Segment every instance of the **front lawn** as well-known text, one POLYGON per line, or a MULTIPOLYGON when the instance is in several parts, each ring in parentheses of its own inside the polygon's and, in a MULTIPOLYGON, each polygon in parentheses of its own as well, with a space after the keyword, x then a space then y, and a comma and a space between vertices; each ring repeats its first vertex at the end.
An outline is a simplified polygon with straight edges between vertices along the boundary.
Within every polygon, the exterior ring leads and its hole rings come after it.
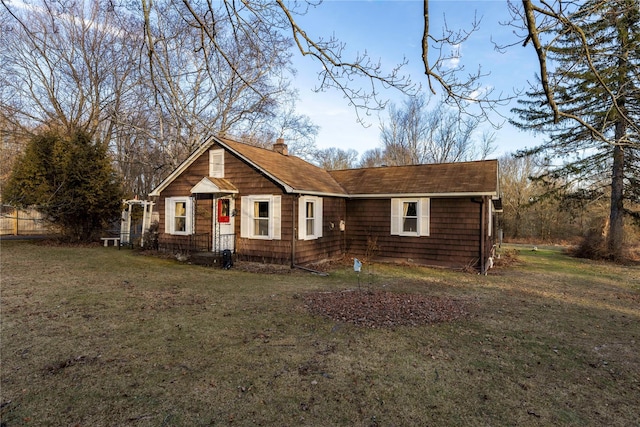
POLYGON ((49 246, 32 242, 1 242, 1 361, 0 408, 3 426, 186 426, 235 425, 292 426, 541 425, 640 426, 640 269, 570 258, 553 249, 522 250, 515 264, 491 271, 487 276, 445 270, 392 265, 365 265, 359 279, 349 266, 337 267, 326 277, 298 270, 274 274, 200 267, 111 248, 74 248, 49 246), (345 290, 400 293, 454 302, 465 314, 414 325, 354 323, 307 309, 310 294, 345 290))

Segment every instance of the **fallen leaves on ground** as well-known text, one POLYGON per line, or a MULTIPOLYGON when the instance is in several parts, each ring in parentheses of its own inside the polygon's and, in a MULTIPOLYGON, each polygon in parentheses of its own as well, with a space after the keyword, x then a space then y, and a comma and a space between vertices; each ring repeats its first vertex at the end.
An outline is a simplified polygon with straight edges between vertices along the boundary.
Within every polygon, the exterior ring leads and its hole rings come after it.
POLYGON ((310 293, 304 296, 305 305, 310 312, 328 317, 336 321, 374 328, 402 326, 413 326, 452 321, 468 315, 464 302, 450 298, 415 294, 399 293, 377 290, 373 291, 348 290, 337 292, 310 293))

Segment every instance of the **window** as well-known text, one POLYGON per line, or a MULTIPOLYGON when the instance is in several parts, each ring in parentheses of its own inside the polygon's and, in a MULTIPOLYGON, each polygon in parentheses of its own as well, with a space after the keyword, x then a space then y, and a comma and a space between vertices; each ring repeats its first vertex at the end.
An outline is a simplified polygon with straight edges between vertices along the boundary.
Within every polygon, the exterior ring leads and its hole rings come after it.
POLYGON ((221 223, 229 223, 230 221, 230 199, 218 199, 218 222, 221 223))
POLYGON ((314 214, 315 216, 314 202, 309 201, 305 203, 306 207, 306 236, 310 236, 314 234, 315 230, 315 225, 314 214))
POLYGON ((272 240, 280 240, 281 236, 280 226, 281 210, 281 196, 263 195, 265 196, 243 196, 241 199, 241 237, 246 238, 272 240))
POLYGON ((209 176, 216 178, 224 178, 224 150, 222 149, 209 150, 209 176))
POLYGON ((426 198, 420 198, 416 199, 391 199, 391 234, 405 236, 428 236, 430 232, 429 228, 430 204, 430 199, 426 198))
POLYGON ((323 215, 323 201, 321 197, 304 196, 299 198, 298 207, 298 239, 303 240, 307 240, 316 239, 322 237, 323 215))
POLYGON ((165 199, 165 233, 180 235, 187 235, 193 233, 192 225, 193 207, 193 200, 189 197, 173 197, 165 199))
POLYGON ((402 210, 403 214, 402 222, 403 224, 403 232, 408 233, 412 233, 417 232, 418 216, 417 212, 418 208, 417 209, 418 201, 404 201, 402 210))
POLYGON ((186 232, 186 221, 187 217, 186 214, 186 202, 175 202, 174 209, 174 232, 186 232))
POLYGON ((269 201, 253 201, 254 221, 254 234, 261 236, 269 236, 269 201))

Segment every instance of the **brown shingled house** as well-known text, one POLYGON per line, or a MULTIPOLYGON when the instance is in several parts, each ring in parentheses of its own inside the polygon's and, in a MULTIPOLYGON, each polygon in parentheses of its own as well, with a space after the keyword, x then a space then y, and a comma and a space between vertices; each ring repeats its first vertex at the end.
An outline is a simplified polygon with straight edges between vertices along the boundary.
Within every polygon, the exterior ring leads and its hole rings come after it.
POLYGON ((287 153, 287 146, 279 139, 272 150, 252 146, 221 137, 212 137, 170 174, 150 195, 158 197, 160 245, 165 247, 186 248, 217 253, 229 249, 243 259, 265 262, 298 265, 349 254, 354 256, 375 255, 375 259, 455 267, 473 266, 483 271, 489 267, 494 239, 493 224, 494 208, 499 199, 498 164, 495 160, 474 162, 326 171, 287 153))

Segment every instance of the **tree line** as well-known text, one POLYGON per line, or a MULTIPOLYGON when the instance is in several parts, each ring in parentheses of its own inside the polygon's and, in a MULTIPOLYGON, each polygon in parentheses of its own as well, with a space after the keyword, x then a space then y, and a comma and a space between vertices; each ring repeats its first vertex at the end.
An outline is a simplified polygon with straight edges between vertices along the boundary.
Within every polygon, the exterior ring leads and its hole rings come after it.
MULTIPOLYGON (((108 147, 127 193, 144 196, 199 145, 211 133, 231 134, 256 145, 266 145, 281 137, 286 139, 291 153, 329 168, 460 160, 472 157, 469 152, 474 144, 471 135, 479 123, 475 119, 458 125, 453 111, 438 123, 439 111, 427 114, 424 96, 409 99, 401 108, 391 107, 388 121, 382 125, 384 157, 379 150, 364 155, 366 161, 357 163, 358 154, 333 148, 318 151, 314 141, 318 130, 309 117, 295 112, 296 92, 290 86, 295 73, 291 60, 293 39, 273 23, 275 10, 265 9, 252 18, 247 11, 224 12, 210 10, 208 5, 185 2, 155 2, 125 3, 98 1, 26 3, 19 7, 6 2, 0 12, 0 55, 2 91, 0 117, 4 141, 17 147, 38 130, 54 127, 71 133, 78 129, 108 147), (430 145, 431 155, 424 153, 427 137, 430 145), (426 135, 429 126, 432 133, 438 128, 441 135, 426 135)), ((349 91, 349 99, 364 106, 372 103, 362 91, 349 91)), ((393 75, 379 78, 405 87, 393 75)))
MULTIPOLYGON (((506 101, 517 98, 518 106, 513 109, 512 124, 544 136, 542 144, 515 154, 514 159, 534 159, 540 166, 530 178, 542 195, 530 197, 529 206, 542 206, 543 199, 576 205, 606 201, 608 215, 602 229, 611 258, 620 258, 624 236, 624 218, 637 218, 640 199, 639 113, 640 7, 637 0, 536 2, 528 0, 504 3, 510 12, 515 42, 495 48, 505 50, 518 45, 534 50, 540 66, 527 92, 503 96, 486 89, 487 76, 480 69, 474 73, 447 61, 481 24, 474 20, 468 29, 457 30, 444 27, 439 35, 430 28, 429 1, 423 1, 424 31, 420 34, 427 91, 443 93, 442 102, 430 107, 420 88, 401 72, 405 63, 386 69, 363 53, 349 59, 343 42, 332 37, 312 39, 296 21, 317 6, 316 2, 222 1, 218 3, 183 0, 125 2, 115 1, 15 2, 3 0, 0 15, 0 121, 4 153, 11 154, 25 141, 54 129, 71 141, 86 138, 106 148, 127 193, 144 195, 201 143, 202 137, 215 132, 230 134, 258 144, 284 137, 289 143, 291 152, 328 168, 468 160, 485 157, 493 152, 493 134, 475 135, 479 124, 506 101), (317 90, 338 89, 358 111, 387 109, 388 117, 381 125, 381 148, 358 155, 352 151, 337 149, 316 150, 313 141, 318 129, 308 117, 295 113, 296 92, 291 89, 292 67, 291 54, 295 50, 319 63, 317 90), (386 102, 380 89, 390 87, 400 90, 409 99, 399 107, 386 102)), ((521 216, 513 215, 514 232, 522 232, 521 216)))
POLYGON ((309 118, 295 113, 296 93, 290 87, 291 39, 263 25, 258 31, 269 42, 257 47, 237 34, 228 19, 215 20, 216 43, 204 41, 193 24, 184 20, 185 11, 178 2, 123 3, 102 1, 75 1, 71 2, 39 2, 17 6, 5 2, 0 12, 1 119, 3 139, 18 142, 43 129, 55 127, 70 133, 79 130, 107 146, 128 193, 144 196, 199 145, 203 137, 215 132, 235 134, 256 140, 270 140, 280 136, 286 137, 294 150, 303 153, 317 131, 309 118))

